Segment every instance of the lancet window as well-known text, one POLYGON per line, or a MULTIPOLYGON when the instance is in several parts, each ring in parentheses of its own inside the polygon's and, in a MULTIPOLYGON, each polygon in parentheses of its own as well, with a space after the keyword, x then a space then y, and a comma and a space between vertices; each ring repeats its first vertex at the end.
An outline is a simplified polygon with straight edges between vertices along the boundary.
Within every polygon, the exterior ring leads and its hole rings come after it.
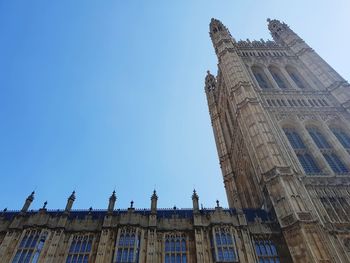
POLYGON ((213 230, 213 237, 211 241, 212 243, 212 252, 214 259, 215 262, 238 262, 238 257, 236 244, 234 236, 231 231, 229 227, 215 227, 213 230))
POLYGON ((251 67, 253 74, 261 89, 269 89, 271 88, 271 84, 269 82, 267 77, 262 68, 255 66, 251 67))
POLYGON ((255 252, 259 263, 280 263, 280 260, 278 255, 277 248, 273 241, 266 239, 259 239, 254 241, 255 248, 255 252))
POLYGON ((21 241, 14 257, 12 261, 12 263, 20 263, 24 262, 33 263, 37 263, 39 259, 40 254, 43 248, 48 234, 46 231, 32 230, 27 230, 24 235, 21 241))
POLYGON ((337 174, 341 174, 348 173, 348 169, 339 158, 336 153, 335 153, 333 148, 328 142, 321 132, 316 128, 308 128, 308 131, 313 140, 322 153, 325 159, 333 171, 333 172, 337 174))
POLYGON ((309 152, 302 139, 295 129, 283 128, 284 132, 296 155, 306 174, 312 175, 313 174, 317 174, 321 173, 320 169, 319 168, 311 154, 309 152))
POLYGON ((270 65, 269 70, 273 78, 276 82, 279 88, 282 89, 287 89, 288 87, 288 86, 283 76, 279 70, 275 67, 270 65))
POLYGON ((337 128, 331 128, 331 129, 333 133, 337 138, 338 140, 346 150, 350 153, 350 136, 342 130, 337 128))
POLYGON ((182 234, 169 234, 165 235, 165 263, 186 263, 187 261, 187 245, 186 236, 182 234))
POLYGON ((116 242, 115 257, 113 262, 116 263, 131 263, 138 262, 140 246, 140 232, 135 228, 124 228, 126 229, 122 229, 119 238, 116 242))
POLYGON ((290 66, 287 66, 286 69, 287 72, 296 85, 301 89, 305 89, 306 87, 305 83, 299 73, 296 69, 290 66))
POLYGON ((93 241, 93 236, 91 235, 74 235, 72 241, 70 245, 69 252, 66 261, 66 263, 73 263, 77 262, 81 263, 85 263, 89 262, 89 259, 92 247, 93 241))

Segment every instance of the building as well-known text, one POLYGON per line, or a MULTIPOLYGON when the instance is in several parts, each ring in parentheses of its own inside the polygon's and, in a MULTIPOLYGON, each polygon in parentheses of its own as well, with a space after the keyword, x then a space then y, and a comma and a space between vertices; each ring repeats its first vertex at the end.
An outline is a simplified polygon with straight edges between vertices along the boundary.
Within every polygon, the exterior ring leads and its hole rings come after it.
POLYGON ((268 20, 269 25, 274 41, 235 41, 227 29, 220 21, 213 19, 210 24, 210 33, 218 60, 218 73, 216 77, 208 73, 205 80, 205 88, 229 205, 228 209, 222 208, 219 203, 212 209, 200 208, 197 192, 192 192, 192 209, 158 209, 157 204, 158 197, 155 190, 151 196, 150 209, 134 209, 132 201, 128 209, 118 209, 116 192, 112 193, 106 210, 72 210, 75 197, 74 192, 69 196, 65 210, 48 210, 45 204, 38 212, 29 209, 34 199, 34 192, 29 195, 20 211, 0 211, 0 262, 68 262, 122 262, 159 263, 270 262, 350 262, 350 205, 348 179, 350 165, 349 84, 343 79, 285 24, 275 20, 268 20))

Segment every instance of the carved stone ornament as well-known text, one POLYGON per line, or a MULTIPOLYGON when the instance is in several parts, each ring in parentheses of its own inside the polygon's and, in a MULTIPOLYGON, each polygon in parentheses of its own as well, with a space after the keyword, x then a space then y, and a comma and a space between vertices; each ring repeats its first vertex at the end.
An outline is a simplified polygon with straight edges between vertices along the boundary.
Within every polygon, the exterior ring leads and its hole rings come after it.
POLYGON ((317 120, 317 116, 312 114, 297 114, 298 119, 302 121, 309 120, 317 120))

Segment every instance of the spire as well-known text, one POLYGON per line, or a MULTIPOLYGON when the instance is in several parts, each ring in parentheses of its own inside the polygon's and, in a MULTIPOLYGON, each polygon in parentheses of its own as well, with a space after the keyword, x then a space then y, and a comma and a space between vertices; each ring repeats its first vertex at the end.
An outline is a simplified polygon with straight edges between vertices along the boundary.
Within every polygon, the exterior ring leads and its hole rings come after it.
POLYGON ((112 193, 112 194, 109 199, 108 211, 109 213, 113 212, 116 200, 117 200, 116 194, 114 193, 116 193, 115 190, 112 193))
POLYGON ((195 213, 199 213, 199 196, 197 194, 195 189, 194 188, 192 196, 193 206, 193 212, 195 213))
POLYGON ((71 195, 69 197, 67 201, 66 208, 65 207, 65 212, 70 212, 72 208, 74 202, 76 198, 75 195, 75 191, 73 191, 71 195))
POLYGON ((157 212, 157 203, 158 197, 156 193, 156 190, 154 190, 152 195, 151 198, 151 212, 152 214, 156 214, 157 212))
POLYGON ((35 192, 33 191, 27 198, 25 202, 21 211, 22 212, 27 212, 30 206, 30 205, 34 199, 34 196, 35 192))

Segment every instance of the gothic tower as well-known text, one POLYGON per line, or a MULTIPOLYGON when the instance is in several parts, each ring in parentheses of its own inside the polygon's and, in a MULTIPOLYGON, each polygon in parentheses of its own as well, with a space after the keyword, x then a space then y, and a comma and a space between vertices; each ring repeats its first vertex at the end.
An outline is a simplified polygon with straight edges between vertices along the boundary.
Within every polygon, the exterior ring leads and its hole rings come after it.
POLYGON ((216 78, 208 72, 205 82, 205 89, 229 206, 238 210, 249 208, 263 208, 275 214, 292 258, 294 262, 350 262, 350 157, 350 85, 293 31, 285 23, 268 19, 268 26, 274 41, 236 41, 225 26, 218 20, 212 19, 210 26, 210 34, 218 61, 218 72, 216 78))

